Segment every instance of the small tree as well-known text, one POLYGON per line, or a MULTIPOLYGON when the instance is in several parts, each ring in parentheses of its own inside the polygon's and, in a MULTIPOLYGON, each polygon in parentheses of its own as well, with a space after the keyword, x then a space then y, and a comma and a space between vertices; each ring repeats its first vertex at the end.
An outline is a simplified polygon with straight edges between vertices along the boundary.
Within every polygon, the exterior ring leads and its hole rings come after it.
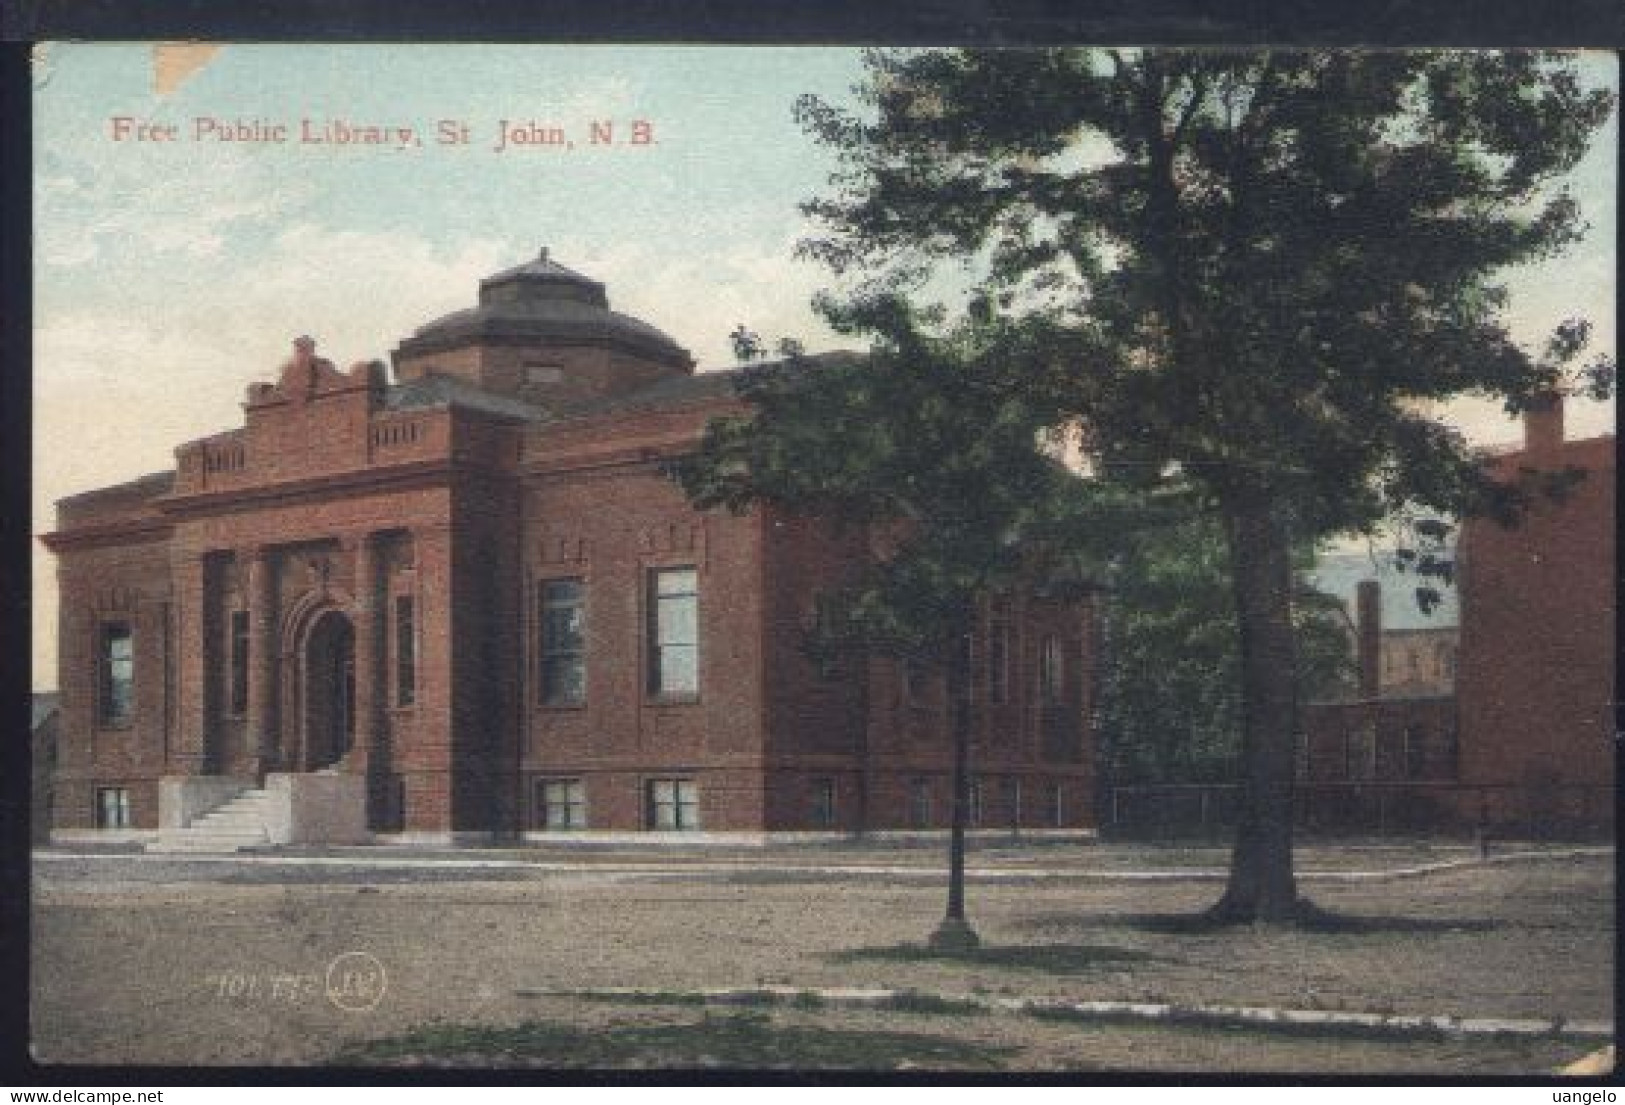
MULTIPOLYGON (((1299 907, 1291 859, 1296 689, 1291 548, 1323 534, 1367 527, 1413 503, 1447 511, 1515 508, 1521 489, 1491 484, 1456 432, 1419 412, 1418 403, 1472 392, 1500 397, 1517 410, 1558 386, 1584 346, 1584 325, 1566 327, 1539 361, 1509 339, 1497 271, 1560 251, 1584 231, 1575 199, 1553 184, 1571 169, 1614 106, 1611 94, 1583 89, 1572 58, 1547 53, 1101 50, 1056 49, 872 53, 862 115, 804 97, 800 119, 843 159, 830 194, 806 206, 829 230, 803 246, 809 255, 911 295, 943 259, 979 269, 976 313, 1001 319, 1009 381, 1088 427, 1103 472, 1189 481, 1225 532, 1238 629, 1244 799, 1227 889, 1214 915, 1234 919, 1289 920, 1299 907)), ((1606 387, 1611 364, 1589 365, 1592 381, 1606 387)))
POLYGON ((971 710, 968 644, 980 599, 1045 570, 1038 550, 1029 539, 1057 517, 1056 505, 1078 478, 1040 449, 1040 430, 1056 418, 1027 395, 1002 387, 1003 375, 988 370, 988 334, 967 326, 943 338, 929 338, 901 300, 883 298, 844 307, 822 305, 836 329, 873 340, 868 355, 806 358, 790 344, 782 361, 763 364, 761 342, 741 327, 733 338, 744 361, 737 389, 753 408, 750 416, 713 420, 697 453, 681 462, 675 474, 696 506, 745 510, 759 503, 872 531, 877 554, 865 572, 848 587, 821 597, 821 612, 808 646, 815 659, 830 660, 845 654, 881 655, 945 672, 954 691, 950 705, 955 763, 948 908, 934 940, 959 947, 977 942, 965 916, 963 881, 971 710))

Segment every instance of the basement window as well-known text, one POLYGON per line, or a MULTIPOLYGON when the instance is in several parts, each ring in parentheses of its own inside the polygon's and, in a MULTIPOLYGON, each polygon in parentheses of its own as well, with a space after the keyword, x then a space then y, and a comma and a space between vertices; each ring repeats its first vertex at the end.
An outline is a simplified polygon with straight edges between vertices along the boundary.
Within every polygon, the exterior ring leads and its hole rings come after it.
POLYGON ((549 831, 581 830, 587 828, 587 817, 584 784, 580 779, 541 779, 536 784, 536 821, 539 828, 549 831))
POLYGON ((834 827, 836 822, 836 787, 833 779, 824 778, 814 780, 812 798, 812 818, 814 826, 821 829, 829 829, 834 827))
POLYGON ((654 779, 648 783, 648 825, 655 830, 693 830, 699 828, 700 823, 697 785, 691 779, 654 779))
POLYGON ((122 787, 111 787, 96 789, 96 827, 100 829, 130 828, 131 822, 129 790, 122 787))

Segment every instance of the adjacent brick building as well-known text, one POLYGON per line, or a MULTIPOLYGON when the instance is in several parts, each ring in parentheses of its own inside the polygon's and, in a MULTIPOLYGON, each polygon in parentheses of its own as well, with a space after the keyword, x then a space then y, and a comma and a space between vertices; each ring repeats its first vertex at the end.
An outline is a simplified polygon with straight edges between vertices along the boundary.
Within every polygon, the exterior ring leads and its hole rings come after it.
POLYGON ((1487 458, 1497 478, 1512 481, 1527 473, 1584 472, 1563 498, 1538 497, 1514 528, 1477 518, 1463 524, 1456 551, 1460 627, 1385 632, 1377 582, 1359 584, 1356 629, 1360 662, 1359 692, 1347 701, 1308 704, 1304 709, 1300 767, 1306 819, 1318 827, 1446 829, 1481 828, 1524 835, 1567 835, 1611 829, 1614 809, 1615 533, 1615 439, 1611 436, 1565 441, 1562 402, 1527 415, 1524 447, 1487 458))
MULTIPOLYGON (((54 817, 58 829, 153 829, 169 794, 166 816, 183 822, 242 787, 274 777, 350 780, 370 832, 404 839, 562 831, 777 831, 942 828, 949 813, 947 701, 940 679, 921 681, 878 659, 825 678, 800 651, 819 594, 859 568, 871 553, 866 535, 763 509, 743 515, 695 512, 663 471, 666 461, 692 448, 710 417, 741 410, 726 372, 695 373, 691 356, 659 330, 610 309, 603 286, 548 259, 540 258, 482 280, 477 305, 421 327, 395 349, 393 378, 375 361, 340 371, 302 337, 276 382, 249 386, 243 427, 179 446, 174 470, 62 500, 48 546, 59 556, 61 744, 54 817)), ((976 810, 983 825, 1076 828, 1092 825, 1090 605, 1034 592, 992 602, 976 642, 976 810)))
POLYGON ((1562 402, 1527 415, 1525 448, 1493 458, 1497 475, 1511 481, 1523 470, 1551 473, 1576 468, 1585 474, 1563 499, 1538 501, 1517 528, 1504 528, 1485 520, 1466 524, 1459 547, 1462 601, 1461 642, 1457 685, 1461 728, 1459 780, 1483 788, 1483 814, 1492 823, 1555 829, 1612 826, 1615 776, 1615 437, 1565 440, 1562 402))

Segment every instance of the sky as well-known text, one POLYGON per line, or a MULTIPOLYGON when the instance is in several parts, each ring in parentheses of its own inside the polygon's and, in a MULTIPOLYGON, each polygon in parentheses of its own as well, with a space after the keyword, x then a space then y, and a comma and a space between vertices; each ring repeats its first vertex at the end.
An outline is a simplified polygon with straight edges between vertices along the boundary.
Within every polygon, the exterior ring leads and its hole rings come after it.
MULTIPOLYGON (((54 44, 37 48, 34 70, 34 533, 49 532, 60 497, 171 467, 178 443, 239 425, 246 384, 272 378, 301 333, 341 367, 387 355, 418 324, 473 303, 479 278, 548 250, 554 259, 607 284, 612 307, 657 325, 693 353, 702 369, 732 365, 727 334, 740 322, 767 336, 798 336, 812 352, 841 345, 808 306, 829 275, 792 252, 809 227, 796 205, 820 192, 835 164, 792 120, 793 101, 804 92, 844 102, 861 76, 861 53, 854 48, 237 45, 224 47, 173 88, 156 85, 153 47, 141 44, 54 44), (344 128, 412 128, 415 142, 302 142, 306 126, 313 137, 344 128), (503 120, 574 144, 498 144, 503 120), (591 143, 592 122, 612 123, 613 143, 591 143), (640 121, 652 142, 630 141, 640 121)), ((1601 348, 1614 345, 1615 121, 1597 141, 1573 182, 1593 230, 1567 257, 1511 275, 1513 331, 1532 345, 1560 319, 1577 313, 1593 319, 1601 348)), ((35 544, 32 632, 33 687, 55 688, 56 569, 48 552, 35 544)), ((1519 431, 1490 403, 1467 403, 1446 412, 1477 442, 1512 442, 1519 431)), ((1612 430, 1613 406, 1590 404, 1569 414, 1574 437, 1612 430)), ((1614 58, 1599 53, 1584 60, 1588 81, 1618 88, 1614 58)))

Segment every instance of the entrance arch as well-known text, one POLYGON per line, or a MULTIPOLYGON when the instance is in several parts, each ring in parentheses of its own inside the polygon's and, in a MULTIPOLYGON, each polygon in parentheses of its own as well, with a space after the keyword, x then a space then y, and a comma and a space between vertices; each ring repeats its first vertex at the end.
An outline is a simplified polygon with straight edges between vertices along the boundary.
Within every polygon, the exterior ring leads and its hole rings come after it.
POLYGON ((316 616, 305 638, 302 657, 303 725, 302 771, 313 771, 332 766, 344 757, 353 745, 355 736, 355 691, 354 630, 350 619, 339 609, 329 608, 316 616))

